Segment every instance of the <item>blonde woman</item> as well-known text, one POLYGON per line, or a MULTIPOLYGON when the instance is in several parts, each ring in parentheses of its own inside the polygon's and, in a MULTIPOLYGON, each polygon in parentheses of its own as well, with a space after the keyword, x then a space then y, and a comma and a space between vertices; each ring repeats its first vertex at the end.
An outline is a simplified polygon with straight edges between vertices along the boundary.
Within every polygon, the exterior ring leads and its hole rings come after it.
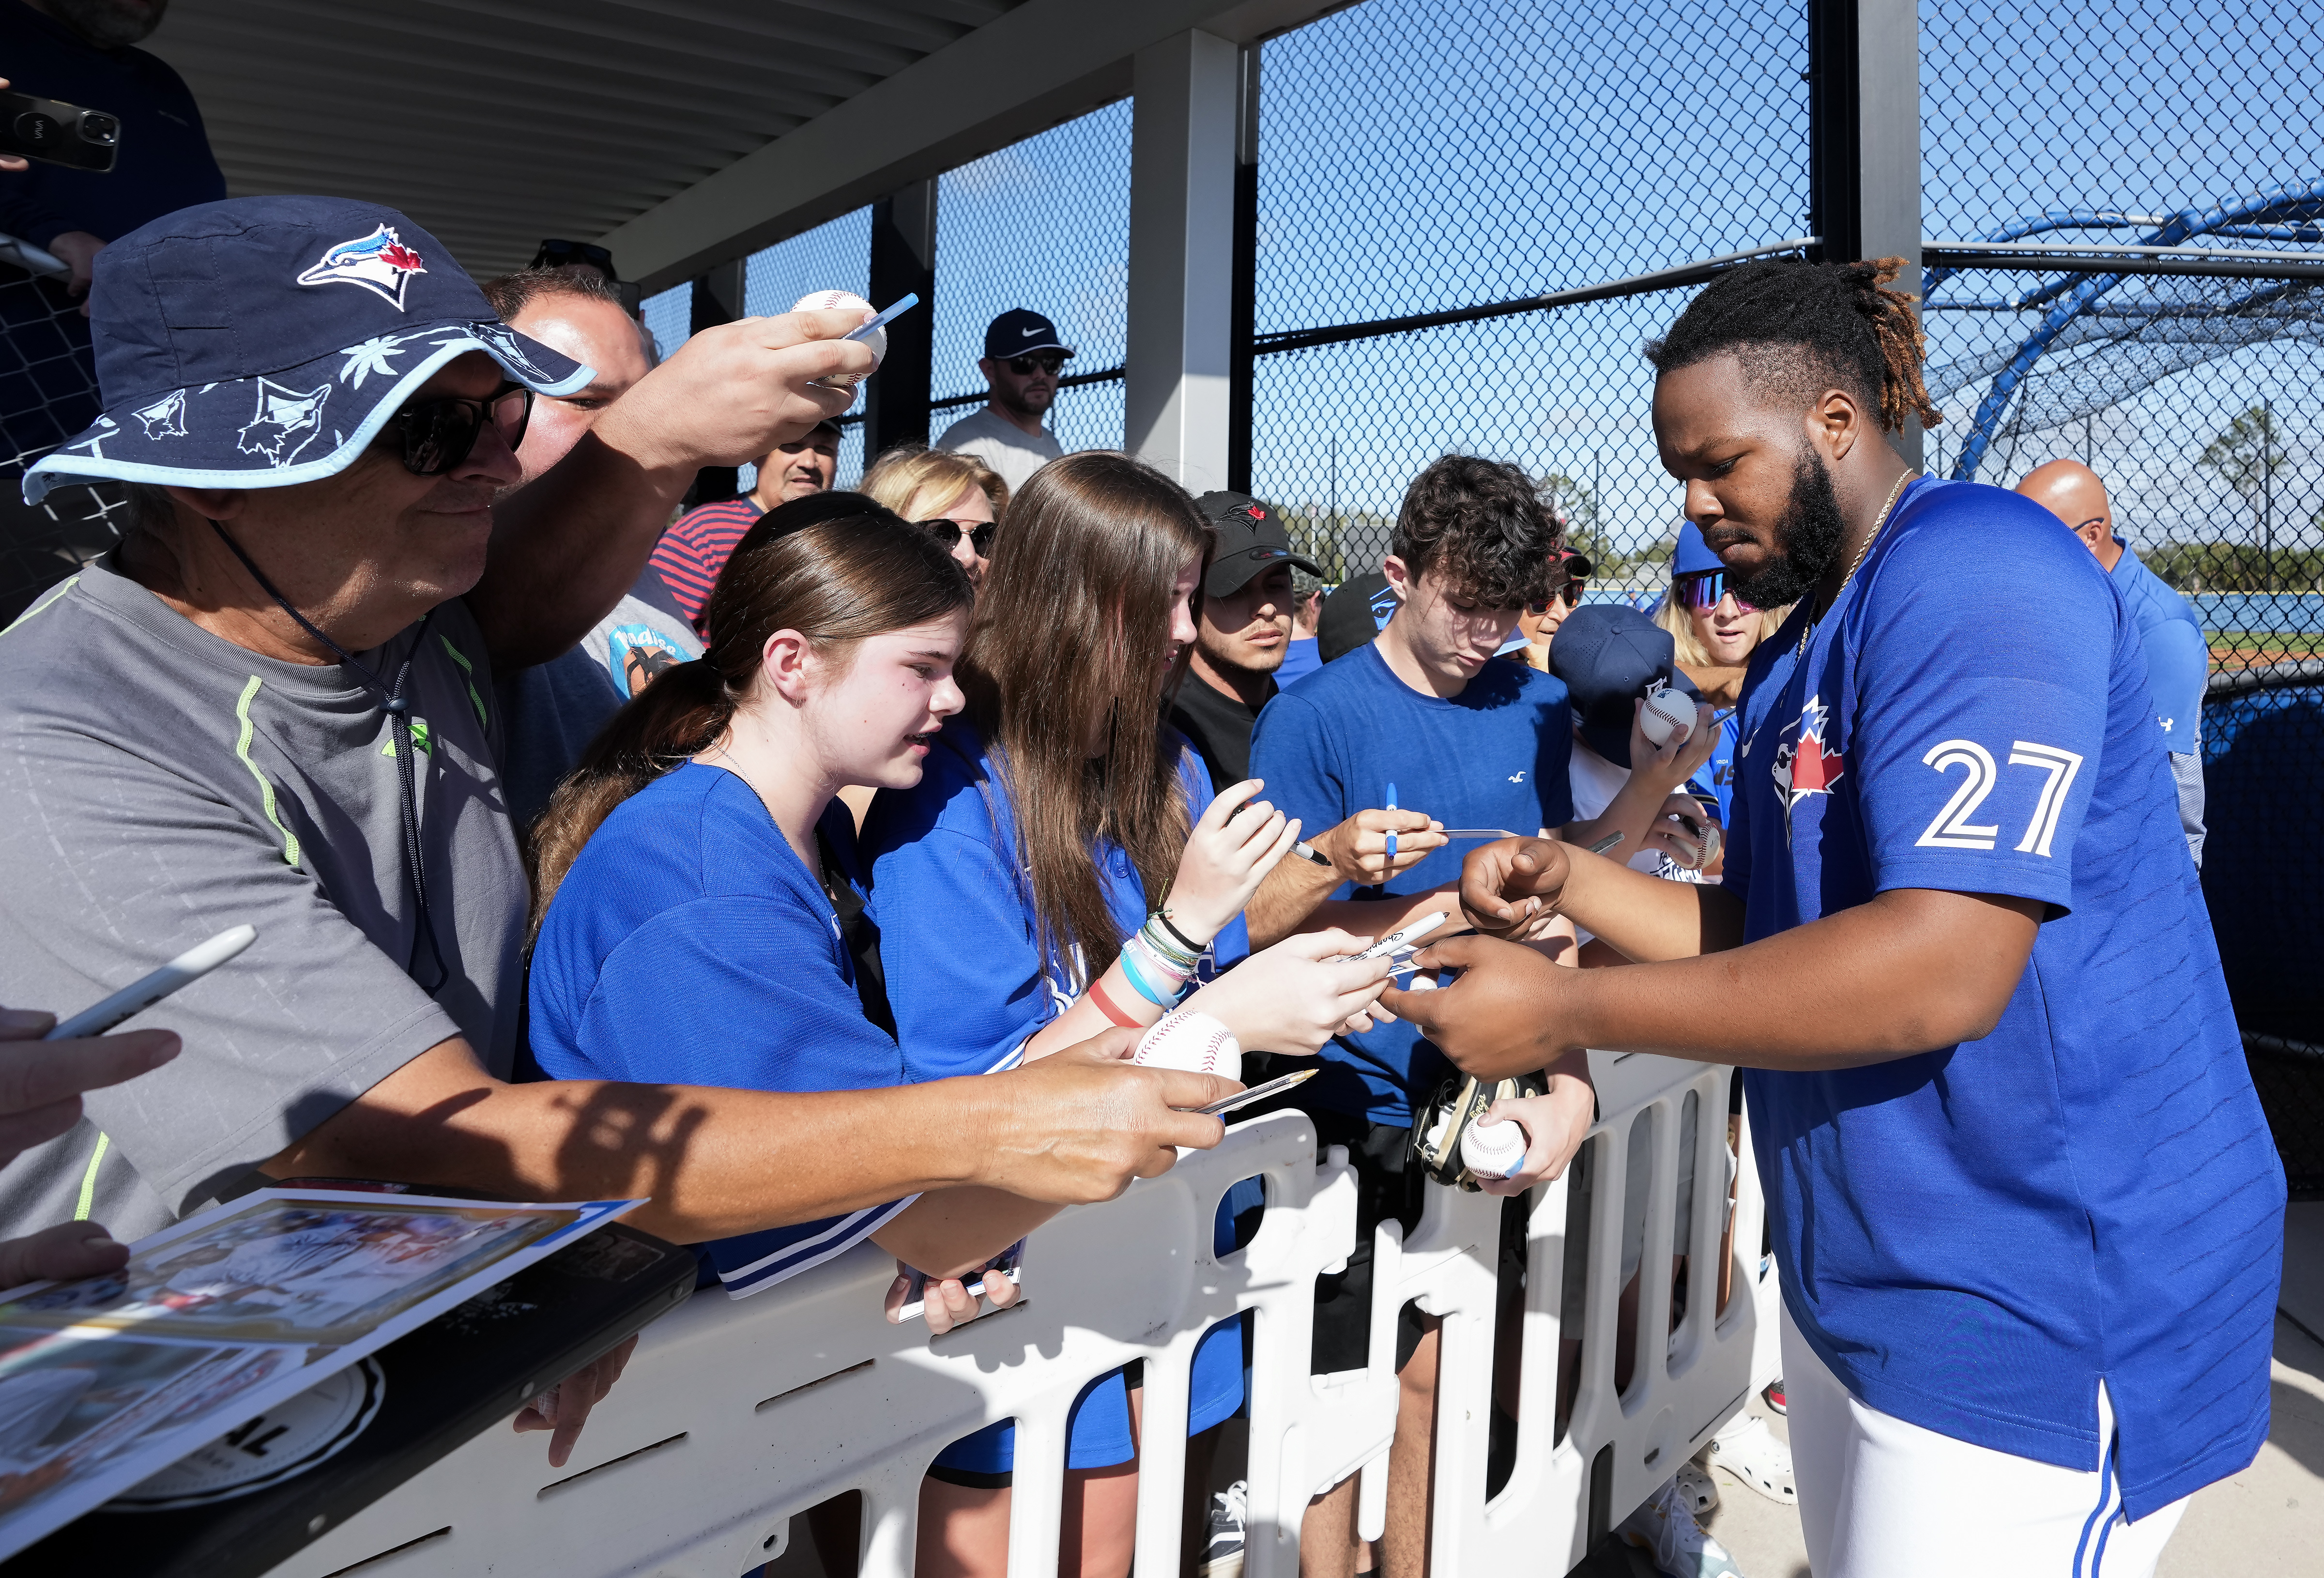
POLYGON ((977 588, 982 587, 991 556, 992 538, 1008 503, 1009 488, 1004 479, 974 456, 903 444, 886 450, 865 474, 859 490, 907 521, 924 526, 936 535, 977 588))
POLYGON ((1728 825, 1738 740, 1737 707, 1747 668, 1756 647, 1779 629, 1791 606, 1763 610, 1741 600, 1730 587, 1723 562, 1706 545, 1699 530, 1692 521, 1682 523, 1674 552, 1672 581, 1654 621, 1674 638, 1676 665, 1696 687, 1702 700, 1719 710, 1720 736, 1711 756, 1684 787, 1713 805, 1722 826, 1728 825))

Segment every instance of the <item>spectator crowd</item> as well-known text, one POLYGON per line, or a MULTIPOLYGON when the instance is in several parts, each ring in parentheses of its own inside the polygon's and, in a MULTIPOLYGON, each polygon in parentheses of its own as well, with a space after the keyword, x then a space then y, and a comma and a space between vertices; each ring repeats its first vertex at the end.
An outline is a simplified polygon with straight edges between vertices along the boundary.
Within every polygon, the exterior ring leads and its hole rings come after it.
MULTIPOLYGON (((885 1312, 942 1331, 1015 1301, 1018 1250, 1062 1204, 1103 1200, 1220 1138, 1228 1079, 1130 1065, 1128 1050, 1167 1013, 1207 1013, 1249 1049, 1249 1075, 1315 1074, 1241 1119, 1296 1107, 1356 1170, 1356 1250, 1316 1286, 1313 1373, 1367 1363, 1376 1225, 1418 1226, 1433 1126, 1468 1081, 1502 1091, 1474 1121, 1523 1133, 1513 1171, 1465 1180, 1513 1200, 1566 1173, 1596 1115, 1589 1047, 1660 1051, 1747 1066, 1723 1123, 1732 1154, 1749 1088, 1783 1278, 1798 1458, 1740 1416, 1702 1460, 1803 1512, 1817 1573, 1874 1573, 1888 1505, 1841 1469, 1887 1453, 1943 1467, 1925 1498, 1957 1513, 2009 1464, 2026 1529, 2087 1490, 2146 1572, 2189 1493, 2248 1459, 2255 1280, 2271 1167, 2200 909, 2201 632, 2118 535, 2101 479, 2058 460, 2007 492, 1916 478, 1885 437, 1924 408, 1912 313, 1862 265, 1752 264, 1721 276, 1655 346, 1656 435, 1687 499, 1655 611, 1590 598, 1598 572, 1521 466, 1451 453, 1410 479, 1385 554, 1336 586, 1266 498, 1188 490, 1130 455, 1065 451, 1047 424, 1072 349, 1041 312, 1003 312, 984 337, 985 407, 839 484, 841 421, 872 360, 848 310, 739 320, 658 357, 606 256, 567 245, 481 287, 404 214, 337 198, 227 198, 198 139, 96 198, 50 171, 0 190, 0 225, 69 262, 101 393, 23 482, 123 489, 123 542, 42 590, 1 636, 2 1032, 24 1047, 0 1090, 0 1283, 109 1269, 127 1240, 273 1178, 379 1179, 526 1200, 649 1197, 633 1223, 697 1250, 703 1287, 745 1298, 870 1241, 898 1265, 885 1312), (153 1016, 170 1029, 34 1044, 51 1020, 225 927, 250 923, 258 942, 153 1016), (1844 1232, 1796 1200, 1889 1212, 1905 1172, 1981 1221, 1844 1232), (2112 1164, 2078 1183, 2078 1133, 2130 1157, 2177 1145, 2189 1200, 2161 1212, 2112 1164), (2004 1380, 1961 1377, 1947 1330, 1911 1287, 1980 1287, 1982 1333, 2004 1380), (2180 1246, 2210 1207, 2207 1269, 2157 1288, 2120 1244, 2180 1246), (2177 974, 2132 985, 2099 942, 2124 908, 2177 974), (1421 971, 1352 955, 1443 911, 1421 971), (2078 1299, 2142 1307, 2116 1352, 2065 1314, 2078 1299), (2174 1075, 2137 1093, 2119 1048, 2157 1038, 2181 1047, 2174 1075), (1977 529, 1987 590, 1962 597, 1945 533, 1977 529), (2189 1425, 2153 1403, 2199 1370, 2218 1400, 2189 1425), (687 504, 704 471, 749 465, 745 494, 687 504)), ((1400 1394, 1382 1537, 1360 1536, 1353 1479, 1314 1498, 1299 1535, 1303 1573, 1426 1573, 1439 1323, 1406 1305, 1391 1343, 1400 1394)), ((1126 1575, 1136 1527, 1139 1375, 1093 1380, 1070 1415, 1065 1570, 1126 1575)), ((922 1487, 918 1572, 1004 1572, 1015 1442, 1006 1421, 946 1446, 922 1487)), ((0 3, 37 24, 45 90, 198 119, 176 78, 75 5, 0 3)), ((1246 1331, 1224 1322, 1195 1351, 1190 1423, 1198 1571, 1240 1572, 1242 1498, 1204 1477, 1245 1396, 1246 1331)), ((1696 1520, 1718 1492, 1691 1463, 1622 1527, 1668 1573, 1735 1572, 1696 1520)), ((617 1353, 527 1414, 560 1463, 621 1365, 617 1353)), ((1224 1253, 1264 1204, 1254 1183, 1224 1198, 1210 1231, 1224 1253)), ((1677 1222, 1700 1186, 1684 1136, 1677 1222)))

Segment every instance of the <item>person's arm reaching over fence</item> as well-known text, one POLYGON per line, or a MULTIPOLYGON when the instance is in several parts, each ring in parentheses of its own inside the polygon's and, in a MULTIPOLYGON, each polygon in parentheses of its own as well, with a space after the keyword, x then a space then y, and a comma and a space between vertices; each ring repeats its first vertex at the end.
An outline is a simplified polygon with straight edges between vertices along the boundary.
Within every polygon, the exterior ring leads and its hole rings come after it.
POLYGON ((842 310, 745 319, 697 335, 607 409, 558 466, 496 505, 488 568, 467 598, 488 639, 496 669, 521 668, 566 651, 627 593, 698 467, 749 462, 848 407, 852 389, 825 387, 815 380, 871 372, 872 355, 862 344, 841 339, 862 322, 862 313, 842 310))

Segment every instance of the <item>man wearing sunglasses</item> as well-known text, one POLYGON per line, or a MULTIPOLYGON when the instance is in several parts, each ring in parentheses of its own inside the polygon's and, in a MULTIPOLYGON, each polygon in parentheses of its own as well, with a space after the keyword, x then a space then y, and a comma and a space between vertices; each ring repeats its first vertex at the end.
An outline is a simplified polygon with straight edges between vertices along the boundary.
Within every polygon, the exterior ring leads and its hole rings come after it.
POLYGON ((0 1001, 85 1004, 229 926, 254 925, 259 937, 232 965, 172 1001, 182 1054, 143 1083, 91 1095, 77 1126, 0 1168, 0 1240, 80 1217, 141 1237, 256 1176, 396 1179, 522 1200, 658 1195, 637 1220, 682 1242, 816 1219, 935 1186, 955 1167, 1034 1198, 1101 1199, 1170 1162, 1173 1144, 1216 1144, 1221 1124, 1190 1112, 1232 1085, 1065 1055, 1019 1075, 823 1098, 684 1087, 512 1083, 529 897, 500 774, 505 732, 493 675, 566 651, 631 586, 668 512, 696 469, 762 453, 843 407, 850 397, 816 382, 872 370, 850 311, 753 319, 706 332, 604 410, 561 462, 509 500, 532 401, 586 388, 593 370, 503 325, 445 248, 401 214, 366 203, 299 197, 239 198, 180 211, 115 241, 97 264, 93 317, 104 415, 27 475, 30 499, 66 478, 129 483, 133 531, 120 549, 47 593, 0 638, 0 789, 14 814, 0 819, 0 1001))
POLYGON ((1001 475, 1013 496, 1042 465, 1065 453, 1045 422, 1056 399, 1063 364, 1075 355, 1047 317, 1026 309, 1013 309, 995 318, 987 328, 984 356, 977 364, 989 386, 988 404, 945 429, 934 448, 973 455, 1001 475))

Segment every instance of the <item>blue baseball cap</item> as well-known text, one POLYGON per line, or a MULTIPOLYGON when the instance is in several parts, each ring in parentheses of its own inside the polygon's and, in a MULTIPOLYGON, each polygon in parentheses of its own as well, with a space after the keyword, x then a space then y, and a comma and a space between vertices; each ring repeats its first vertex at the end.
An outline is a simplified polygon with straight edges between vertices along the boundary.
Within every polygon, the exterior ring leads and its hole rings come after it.
POLYGON ((571 394, 593 380, 592 370, 503 325, 481 291, 440 244, 395 209, 331 197, 240 198, 181 208, 121 237, 96 259, 89 318, 103 408, 96 423, 30 468, 23 496, 35 504, 57 484, 106 479, 197 487, 246 488, 290 485, 329 476, 350 466, 422 383, 457 356, 483 350, 513 380, 543 395, 571 394))
POLYGON ((1690 520, 1682 521, 1672 559, 1672 572, 1674 576, 1724 569, 1724 563, 1716 553, 1709 549, 1698 526, 1690 520))
POLYGON ((1578 726, 1585 743, 1600 756, 1619 767, 1630 767, 1629 744, 1634 717, 1634 704, 1656 679, 1699 701, 1699 690, 1675 664, 1674 639, 1642 612, 1620 604, 1596 604, 1579 606, 1567 615, 1549 650, 1550 670, 1565 684, 1578 726))

